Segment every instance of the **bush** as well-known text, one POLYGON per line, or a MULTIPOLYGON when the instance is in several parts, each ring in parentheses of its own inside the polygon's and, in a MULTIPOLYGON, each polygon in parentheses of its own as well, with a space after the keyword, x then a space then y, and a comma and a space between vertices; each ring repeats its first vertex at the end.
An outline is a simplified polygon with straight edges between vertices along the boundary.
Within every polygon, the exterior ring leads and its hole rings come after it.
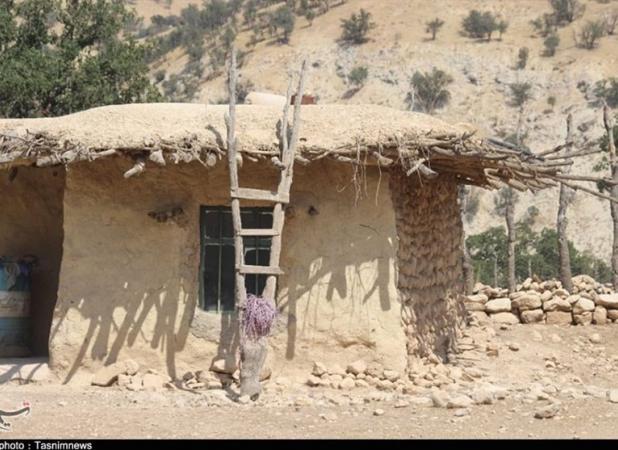
POLYGON ((545 38, 544 43, 544 49, 543 56, 550 57, 555 55, 556 50, 559 45, 560 41, 559 36, 554 33, 545 38))
POLYGON ((509 85, 510 89, 511 99, 511 105, 517 107, 522 107, 525 103, 531 99, 530 91, 532 87, 530 83, 525 82, 525 83, 520 82, 516 82, 509 85))
POLYGON ((556 98, 554 96, 550 96, 547 98, 547 102, 549 106, 554 107, 556 103, 556 98))
POLYGON ((530 22, 533 27, 538 34, 543 37, 546 37, 557 32, 557 23, 555 15, 546 13, 542 16, 530 22))
POLYGON ((432 40, 435 40, 438 32, 445 22, 438 18, 435 18, 435 19, 426 23, 426 33, 431 33, 432 37, 432 40))
POLYGON ((313 9, 308 9, 305 13, 304 15, 310 26, 311 26, 316 16, 316 14, 313 9))
POLYGON ((342 19, 341 26, 343 31, 340 39, 344 43, 356 45, 362 44, 368 41, 367 35, 371 29, 375 28, 375 24, 371 20, 371 14, 363 9, 361 9, 358 14, 353 13, 349 19, 342 19))
POLYGON ((527 47, 523 47, 519 49, 518 56, 518 60, 516 66, 517 70, 522 70, 526 67, 529 54, 529 50, 527 47))
POLYGON ((553 11, 553 17, 554 15, 557 24, 566 23, 572 23, 577 18, 583 15, 585 8, 579 0, 548 0, 553 11))
POLYGON ((609 106, 613 108, 618 107, 618 78, 611 77, 613 78, 606 79, 599 81, 595 84, 594 91, 595 96, 600 99, 604 100, 609 106))
POLYGON ((496 29, 499 33, 499 40, 502 40, 502 36, 506 31, 508 28, 508 22, 504 20, 502 20, 497 24, 496 29))
POLYGON ((428 73, 415 72, 411 80, 411 91, 407 96, 406 101, 411 109, 418 110, 431 114, 437 109, 447 104, 450 99, 450 92, 445 88, 453 81, 452 77, 443 71, 435 68, 428 73))
POLYGON ((606 33, 609 35, 614 35, 616 28, 618 24, 618 9, 616 9, 605 15, 604 20, 606 28, 606 33))
POLYGON ((349 72, 348 78, 350 82, 355 88, 360 89, 365 83, 368 77, 368 70, 366 66, 357 66, 349 72))
POLYGON ((588 21, 581 30, 576 38, 576 43, 578 47, 584 48, 590 50, 594 49, 598 40, 605 35, 606 28, 604 21, 600 20, 595 21, 588 21))
POLYGON ((278 41, 284 43, 289 43, 289 38, 294 28, 295 22, 295 16, 292 9, 288 5, 283 5, 274 12, 271 18, 271 24, 272 28, 275 32, 279 32, 281 30, 282 34, 278 41))
MULTIPOLYGON (((472 10, 467 17, 463 20, 462 24, 465 34, 471 37, 479 39, 487 38, 487 42, 491 40, 491 36, 493 32, 499 29, 501 24, 497 20, 495 16, 489 12, 484 12, 482 13, 477 10, 472 10)), ((502 23, 505 31, 506 22, 502 23)))

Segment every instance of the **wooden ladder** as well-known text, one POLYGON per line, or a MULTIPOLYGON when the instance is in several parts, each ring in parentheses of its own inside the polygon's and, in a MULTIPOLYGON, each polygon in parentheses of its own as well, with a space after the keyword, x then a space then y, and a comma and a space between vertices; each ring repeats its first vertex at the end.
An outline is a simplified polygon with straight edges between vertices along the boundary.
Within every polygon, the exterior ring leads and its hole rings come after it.
POLYGON ((280 134, 281 152, 280 156, 271 158, 272 162, 281 172, 278 187, 274 191, 239 187, 238 160, 235 133, 236 87, 237 76, 236 61, 236 53, 233 49, 231 57, 228 90, 229 96, 229 112, 226 118, 228 145, 228 156, 230 180, 231 206, 234 234, 235 256, 235 300, 237 309, 242 316, 247 296, 244 276, 251 274, 262 274, 268 276, 261 296, 274 301, 278 276, 283 273, 280 267, 280 259, 283 229, 285 216, 284 205, 289 202, 296 148, 299 136, 300 124, 300 111, 307 63, 303 62, 294 107, 292 132, 289 136, 288 114, 291 101, 292 81, 288 87, 281 125, 280 134), (242 228, 240 200, 249 200, 273 203, 273 223, 271 229, 260 229, 242 228), (271 246, 269 266, 249 265, 245 263, 243 237, 271 237, 271 246))

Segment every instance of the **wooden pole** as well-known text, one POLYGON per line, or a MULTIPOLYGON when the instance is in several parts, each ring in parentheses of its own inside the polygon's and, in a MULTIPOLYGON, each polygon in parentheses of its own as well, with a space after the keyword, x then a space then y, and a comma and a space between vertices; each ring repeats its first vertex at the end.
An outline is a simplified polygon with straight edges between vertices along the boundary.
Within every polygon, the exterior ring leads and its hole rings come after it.
MULTIPOLYGON (((560 266, 560 278, 563 286, 568 292, 572 292, 573 288, 570 257, 567 234, 567 225, 568 227, 567 213, 568 207, 572 201, 574 196, 574 191, 563 183, 560 183, 559 205, 557 219, 558 246, 560 266)), ((566 142, 570 143, 572 139, 572 115, 568 114, 566 122, 567 132, 566 142)), ((567 173, 571 170, 568 166, 563 169, 563 173, 567 173)), ((567 147, 567 154, 570 153, 571 148, 569 144, 567 147)))
MULTIPOLYGON (((617 156, 616 145, 614 139, 614 122, 608 105, 604 103, 603 119, 608 139, 609 160, 610 164, 611 176, 612 181, 617 182, 611 187, 610 196, 615 199, 618 198, 618 160, 617 156)), ((618 203, 611 201, 611 215, 613 223, 613 240, 611 261, 613 276, 612 280, 614 289, 618 289, 618 203)))

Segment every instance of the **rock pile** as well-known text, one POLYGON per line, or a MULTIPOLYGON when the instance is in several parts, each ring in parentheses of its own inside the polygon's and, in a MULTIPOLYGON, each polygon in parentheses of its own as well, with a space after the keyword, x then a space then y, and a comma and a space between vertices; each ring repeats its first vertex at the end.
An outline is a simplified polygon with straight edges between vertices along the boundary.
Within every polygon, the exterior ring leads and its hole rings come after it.
POLYGON ((592 277, 585 275, 573 276, 573 292, 569 293, 558 280, 537 281, 529 278, 517 287, 516 292, 509 293, 507 289, 497 288, 477 283, 474 288, 473 294, 466 297, 464 301, 466 307, 473 319, 481 323, 489 318, 496 322, 509 324, 524 323, 571 324, 587 325, 592 323, 602 325, 609 323, 618 323, 618 293, 614 293, 611 288, 595 281, 592 277))

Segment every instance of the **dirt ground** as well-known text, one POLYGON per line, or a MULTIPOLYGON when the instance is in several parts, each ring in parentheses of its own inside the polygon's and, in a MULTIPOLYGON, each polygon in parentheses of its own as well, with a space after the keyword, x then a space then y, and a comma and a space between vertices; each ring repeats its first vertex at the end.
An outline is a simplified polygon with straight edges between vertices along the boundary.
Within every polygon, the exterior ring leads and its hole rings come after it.
POLYGON ((516 325, 505 330, 495 326, 471 329, 463 340, 465 349, 455 365, 482 373, 481 377, 473 382, 460 381, 446 390, 451 394, 470 393, 480 383, 502 389, 504 394, 487 404, 450 408, 434 406, 431 398, 435 388, 413 394, 365 389, 346 391, 304 386, 300 381, 283 387, 274 380, 268 383, 260 400, 255 404, 245 405, 234 402, 224 390, 133 392, 118 388, 82 388, 44 384, 0 385, 0 409, 7 410, 19 407, 25 399, 33 406, 31 416, 11 418, 12 431, 0 434, 1 438, 568 438, 618 438, 618 403, 610 402, 608 391, 618 387, 614 374, 618 366, 618 325, 563 327, 544 325, 516 325), (556 405, 556 413, 551 419, 536 419, 535 412, 548 405, 556 405), (495 356, 488 356, 487 345, 495 356))

